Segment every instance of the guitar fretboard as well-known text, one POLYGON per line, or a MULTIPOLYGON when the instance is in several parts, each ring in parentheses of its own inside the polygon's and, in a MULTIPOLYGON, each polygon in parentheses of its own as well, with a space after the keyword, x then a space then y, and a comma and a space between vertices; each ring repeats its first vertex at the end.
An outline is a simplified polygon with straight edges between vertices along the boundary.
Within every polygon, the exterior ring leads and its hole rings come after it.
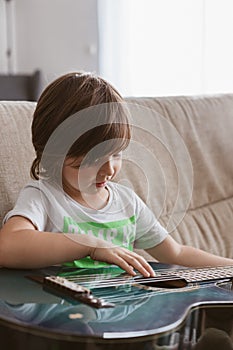
POLYGON ((168 277, 170 275, 178 277, 183 278, 188 282, 198 282, 211 280, 215 280, 227 278, 233 278, 233 266, 222 266, 219 267, 195 268, 187 269, 171 270, 167 271, 166 269, 165 271, 159 270, 161 271, 161 275, 168 277))

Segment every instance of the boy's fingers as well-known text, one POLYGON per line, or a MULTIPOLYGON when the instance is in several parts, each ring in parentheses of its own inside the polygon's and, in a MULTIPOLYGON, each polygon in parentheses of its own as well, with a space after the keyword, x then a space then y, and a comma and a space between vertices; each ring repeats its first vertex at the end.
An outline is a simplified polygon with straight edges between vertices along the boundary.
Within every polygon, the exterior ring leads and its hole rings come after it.
POLYGON ((101 248, 97 248, 92 252, 91 257, 92 259, 97 260, 105 261, 109 263, 114 263, 120 267, 132 276, 135 276, 136 274, 134 270, 135 269, 145 277, 154 277, 155 273, 153 269, 143 257, 134 252, 129 251, 128 249, 122 248, 116 247, 118 248, 108 249, 108 254, 103 256, 103 252, 107 252, 101 248))
POLYGON ((149 263, 147 262, 145 258, 134 252, 130 252, 132 257, 134 257, 136 260, 137 261, 144 267, 145 270, 149 272, 150 276, 155 276, 155 273, 153 269, 149 263))
POLYGON ((136 274, 134 270, 133 266, 129 265, 126 261, 126 260, 120 257, 118 257, 117 265, 127 272, 129 275, 133 276, 137 275, 136 274))
POLYGON ((149 277, 150 275, 150 273, 148 268, 144 263, 144 267, 143 265, 139 260, 132 256, 128 256, 127 258, 127 262, 137 270, 145 277, 149 277))
POLYGON ((127 261, 127 263, 131 265, 131 266, 139 271, 144 277, 155 276, 154 270, 152 268, 147 262, 144 258, 135 253, 131 252, 129 253, 124 256, 123 259, 127 261))

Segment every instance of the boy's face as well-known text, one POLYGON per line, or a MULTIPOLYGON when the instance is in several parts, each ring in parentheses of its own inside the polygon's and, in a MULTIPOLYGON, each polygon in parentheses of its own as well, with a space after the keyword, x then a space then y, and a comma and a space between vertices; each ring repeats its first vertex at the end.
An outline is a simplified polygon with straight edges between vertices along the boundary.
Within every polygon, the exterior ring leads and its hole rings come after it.
POLYGON ((122 152, 119 153, 102 157, 97 160, 90 165, 86 165, 82 164, 85 157, 71 158, 66 158, 64 164, 62 173, 63 183, 64 190, 68 193, 71 191, 77 195, 82 193, 87 194, 94 194, 99 193, 105 189, 107 182, 112 180, 119 172, 121 168, 122 162, 122 152))

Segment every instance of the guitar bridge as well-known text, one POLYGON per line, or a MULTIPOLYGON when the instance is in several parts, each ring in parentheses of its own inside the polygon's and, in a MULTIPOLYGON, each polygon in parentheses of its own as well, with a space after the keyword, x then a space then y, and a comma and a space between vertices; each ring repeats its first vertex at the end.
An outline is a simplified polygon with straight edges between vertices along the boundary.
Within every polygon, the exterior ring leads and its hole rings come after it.
POLYGON ((57 276, 44 276, 46 277, 38 276, 29 276, 27 277, 37 282, 42 283, 44 290, 52 293, 64 298, 66 296, 72 299, 88 305, 95 308, 105 308, 114 307, 115 304, 108 302, 103 299, 94 296, 90 290, 76 283, 70 281, 65 278, 57 276))

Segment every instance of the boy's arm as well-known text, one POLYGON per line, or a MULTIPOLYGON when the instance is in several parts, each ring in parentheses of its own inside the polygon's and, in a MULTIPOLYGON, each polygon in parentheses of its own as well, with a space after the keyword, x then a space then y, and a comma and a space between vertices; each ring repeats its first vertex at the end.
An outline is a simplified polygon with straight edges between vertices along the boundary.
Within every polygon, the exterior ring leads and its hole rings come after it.
POLYGON ((137 269, 143 276, 147 277, 155 273, 144 258, 135 253, 123 248, 114 246, 107 242, 88 235, 83 235, 65 234, 49 232, 39 232, 28 219, 20 216, 14 216, 7 221, 0 232, 0 266, 12 268, 38 268, 80 259, 89 255, 95 260, 103 261, 109 263, 117 265, 133 276, 135 274, 133 268, 137 269))
POLYGON ((171 236, 167 236, 163 242, 152 248, 145 250, 160 262, 165 263, 191 267, 217 266, 225 265, 225 266, 229 265, 233 265, 233 259, 224 258, 219 256, 214 255, 202 250, 189 246, 182 245, 176 242, 171 236))

